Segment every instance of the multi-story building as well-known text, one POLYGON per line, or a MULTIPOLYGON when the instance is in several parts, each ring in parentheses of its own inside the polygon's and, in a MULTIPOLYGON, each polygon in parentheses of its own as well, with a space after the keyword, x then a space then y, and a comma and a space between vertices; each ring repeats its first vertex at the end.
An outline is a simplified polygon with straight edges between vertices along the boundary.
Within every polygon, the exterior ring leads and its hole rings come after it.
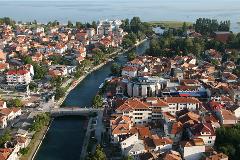
POLYGON ((139 78, 135 78, 130 81, 127 86, 127 92, 130 97, 151 97, 156 96, 160 94, 160 92, 164 86, 165 85, 165 81, 162 79, 158 77, 137 77, 139 78))
POLYGON ((29 84, 31 82, 32 78, 30 72, 26 70, 9 70, 6 74, 6 80, 9 85, 24 84, 29 84))
POLYGON ((116 112, 122 114, 122 115, 130 117, 133 124, 145 124, 149 122, 151 122, 151 117, 152 112, 148 104, 139 100, 140 99, 128 99, 127 101, 116 109, 116 112))
POLYGON ((175 115, 177 111, 179 111, 186 108, 187 109, 189 109, 191 111, 197 110, 200 107, 201 103, 197 98, 189 97, 168 97, 165 99, 169 106, 168 111, 169 112, 173 115, 175 115))

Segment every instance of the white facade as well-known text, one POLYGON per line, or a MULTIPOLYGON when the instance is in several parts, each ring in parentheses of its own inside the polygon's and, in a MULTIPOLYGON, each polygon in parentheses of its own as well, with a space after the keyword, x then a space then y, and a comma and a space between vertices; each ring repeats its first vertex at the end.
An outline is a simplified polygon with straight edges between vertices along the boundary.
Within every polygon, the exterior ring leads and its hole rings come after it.
POLYGON ((182 110, 186 108, 190 110, 191 111, 196 110, 199 106, 199 104, 195 103, 168 103, 169 106, 168 111, 170 113, 173 115, 176 115, 176 112, 182 110))
POLYGON ((122 70, 121 76, 122 74, 122 76, 135 77, 137 76, 137 70, 127 71, 129 70, 122 70))
POLYGON ((30 83, 32 79, 31 75, 29 71, 24 72, 26 73, 18 73, 20 72, 12 73, 8 72, 6 76, 6 80, 8 84, 28 84, 30 83))
POLYGON ((124 117, 125 116, 127 116, 131 117, 131 121, 135 124, 145 124, 151 122, 151 116, 152 118, 151 113, 153 112, 149 109, 135 109, 129 112, 123 112, 124 117))
POLYGON ((240 107, 238 107, 238 108, 234 110, 234 114, 239 120, 240 116, 240 107))
POLYGON ((88 38, 90 38, 94 36, 95 34, 95 29, 94 28, 90 28, 86 30, 87 32, 88 38))
POLYGON ((203 145, 199 146, 193 146, 181 148, 181 151, 184 159, 187 160, 199 160, 202 156, 205 151, 205 146, 203 145))
POLYGON ((128 149, 127 148, 138 142, 138 134, 136 133, 126 139, 120 143, 121 149, 122 149, 122 153, 126 153, 124 152, 128 149))
POLYGON ((209 146, 213 147, 215 142, 216 136, 212 136, 211 134, 209 135, 206 133, 201 133, 202 136, 199 136, 197 137, 203 139, 205 146, 209 146))

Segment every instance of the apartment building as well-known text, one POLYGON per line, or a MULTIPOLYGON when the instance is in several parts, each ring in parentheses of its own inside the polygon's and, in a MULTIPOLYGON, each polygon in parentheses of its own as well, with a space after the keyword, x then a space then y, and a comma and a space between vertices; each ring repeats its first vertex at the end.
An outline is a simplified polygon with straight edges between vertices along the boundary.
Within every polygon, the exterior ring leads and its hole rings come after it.
POLYGON ((9 85, 24 84, 29 84, 31 82, 32 78, 30 72, 27 70, 9 70, 6 74, 6 80, 9 85))

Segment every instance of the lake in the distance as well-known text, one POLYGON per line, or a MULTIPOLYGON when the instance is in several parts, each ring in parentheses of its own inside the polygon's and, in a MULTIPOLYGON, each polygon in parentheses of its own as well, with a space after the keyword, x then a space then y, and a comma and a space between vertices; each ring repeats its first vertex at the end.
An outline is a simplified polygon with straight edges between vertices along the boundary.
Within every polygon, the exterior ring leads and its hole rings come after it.
POLYGON ((240 21, 240 0, 74 0, 76 1, 61 0, 23 0, 0 0, 0 17, 8 16, 18 21, 32 21, 35 19, 40 22, 45 22, 56 20, 65 23, 69 20, 73 21, 90 22, 94 20, 105 19, 118 19, 131 18, 134 16, 139 16, 142 20, 147 21, 172 20, 194 22, 197 18, 202 17, 215 18, 221 20, 231 20, 232 24, 232 31, 240 31, 240 25, 236 23, 240 21))

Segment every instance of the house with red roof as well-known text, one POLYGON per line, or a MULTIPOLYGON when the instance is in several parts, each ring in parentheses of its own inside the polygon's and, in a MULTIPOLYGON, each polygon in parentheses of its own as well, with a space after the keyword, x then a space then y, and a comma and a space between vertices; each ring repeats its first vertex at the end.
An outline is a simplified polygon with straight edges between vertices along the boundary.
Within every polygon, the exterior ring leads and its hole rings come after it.
POLYGON ((120 106, 116 109, 116 112, 125 116, 127 116, 131 117, 131 121, 135 124, 146 124, 150 122, 151 122, 151 112, 149 104, 146 103, 141 101, 140 99, 135 98, 133 99, 129 99, 126 101, 120 106))
POLYGON ((136 67, 130 66, 126 66, 122 68, 122 70, 121 75, 124 76, 130 77, 130 78, 138 76, 137 75, 138 69, 136 67))
POLYGON ((9 70, 6 74, 6 80, 9 85, 24 84, 29 84, 31 82, 32 78, 30 72, 27 70, 19 69, 21 70, 9 70))
POLYGON ((119 116, 114 119, 110 120, 111 136, 111 140, 114 144, 115 143, 119 142, 119 136, 123 135, 127 135, 130 134, 130 130, 132 126, 132 123, 130 117, 126 116, 119 116))
POLYGON ((205 152, 206 149, 205 148, 204 141, 200 138, 194 138, 196 139, 192 139, 187 141, 181 141, 180 144, 180 152, 183 158, 183 159, 188 160, 198 160, 202 157, 205 152))
POLYGON ((175 115, 177 111, 180 111, 186 108, 187 109, 191 111, 197 110, 201 105, 201 103, 197 98, 189 97, 166 97, 165 100, 168 103, 169 107, 168 112, 172 114, 173 115, 175 115))
POLYGON ((0 72, 2 72, 9 69, 9 63, 0 63, 0 72))
POLYGON ((204 143, 205 146, 209 146, 213 147, 215 142, 216 136, 215 131, 211 123, 200 123, 196 124, 190 128, 187 129, 187 130, 189 137, 189 138, 193 139, 195 138, 202 139, 204 143))

